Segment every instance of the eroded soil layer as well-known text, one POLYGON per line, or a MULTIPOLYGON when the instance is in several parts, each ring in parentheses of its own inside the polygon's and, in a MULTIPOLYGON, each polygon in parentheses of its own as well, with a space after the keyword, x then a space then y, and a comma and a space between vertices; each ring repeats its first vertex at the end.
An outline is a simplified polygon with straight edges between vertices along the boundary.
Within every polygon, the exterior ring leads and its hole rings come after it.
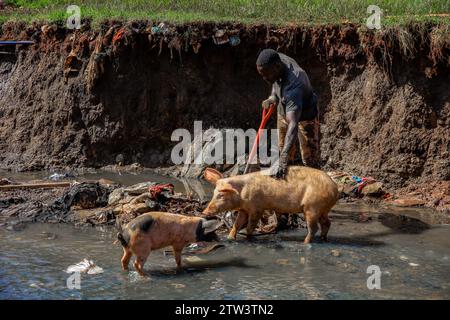
MULTIPOLYGON (((0 39, 33 40, 34 45, 1 49, 15 54, 0 54, 0 167, 18 170, 37 170, 61 167, 98 167, 119 162, 127 164, 137 162, 145 166, 170 165, 170 151, 174 144, 170 139, 173 129, 185 128, 192 132, 194 120, 203 120, 203 127, 257 128, 260 120, 260 102, 269 94, 269 88, 256 72, 255 61, 260 49, 270 47, 294 57, 307 72, 319 97, 322 161, 325 170, 342 170, 388 182, 391 186, 399 186, 409 182, 450 179, 449 152, 450 102, 449 59, 450 41, 447 26, 417 25, 375 32, 356 25, 278 28, 260 25, 249 26, 225 24, 194 24, 154 28, 156 24, 145 22, 124 23, 111 21, 94 31, 87 22, 76 32, 57 25, 6 23, 0 27, 0 39), (218 30, 224 30, 222 39, 225 44, 215 44, 213 37, 218 30)), ((269 126, 276 126, 273 118, 269 126)))

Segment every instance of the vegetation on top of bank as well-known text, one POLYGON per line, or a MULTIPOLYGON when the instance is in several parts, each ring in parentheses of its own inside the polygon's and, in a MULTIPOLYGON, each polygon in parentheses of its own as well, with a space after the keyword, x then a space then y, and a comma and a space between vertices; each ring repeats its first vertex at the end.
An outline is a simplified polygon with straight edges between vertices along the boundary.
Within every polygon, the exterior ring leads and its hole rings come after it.
POLYGON ((256 23, 265 23, 282 25, 287 24, 312 24, 349 22, 358 23, 364 23, 371 14, 366 12, 369 5, 377 5, 382 11, 382 17, 381 24, 391 25, 427 21, 442 22, 449 25, 450 17, 450 5, 448 0, 342 0, 338 1, 318 0, 181 0, 111 0, 107 1, 91 0, 3 0, 4 8, 0 10, 0 22, 4 22, 9 20, 30 22, 37 21, 47 21, 51 22, 65 20, 69 15, 66 11, 68 5, 78 5, 81 10, 81 18, 91 18, 93 23, 97 24, 106 19, 138 20, 143 19, 181 23, 201 21, 256 23))

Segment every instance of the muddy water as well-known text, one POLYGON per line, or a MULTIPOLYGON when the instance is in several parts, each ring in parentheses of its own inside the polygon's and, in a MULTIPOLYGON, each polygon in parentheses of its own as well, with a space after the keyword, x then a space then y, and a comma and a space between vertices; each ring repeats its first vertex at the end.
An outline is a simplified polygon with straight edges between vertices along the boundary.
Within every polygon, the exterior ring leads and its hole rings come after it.
MULTIPOLYGON (((395 211, 391 208, 379 208, 363 205, 341 204, 334 208, 329 243, 301 244, 306 232, 304 228, 275 235, 256 237, 254 242, 247 242, 242 238, 232 243, 224 241, 225 247, 206 255, 190 255, 187 251, 183 257, 186 267, 185 272, 176 272, 174 256, 161 250, 152 253, 144 268, 151 274, 147 279, 139 277, 132 267, 129 272, 123 272, 120 267, 121 247, 113 244, 116 232, 112 229, 77 228, 67 225, 33 224, 20 231, 10 231, 0 228, 0 299, 394 299, 412 299, 416 298, 433 299, 450 299, 450 227, 446 218, 434 219, 432 211, 428 212, 421 209, 405 209, 395 211), (104 269, 104 273, 92 275, 81 274, 80 289, 69 289, 66 282, 69 275, 63 271, 70 265, 80 262, 86 257, 104 269), (367 268, 372 265, 379 266, 381 273, 381 289, 369 290, 367 286, 367 268)), ((122 175, 122 183, 129 184, 149 180, 140 176, 128 177, 122 175)), ((179 181, 176 186, 181 193, 186 184, 179 181)), ((118 181, 118 176, 101 176, 118 181)), ((162 181, 162 177, 154 175, 152 180, 162 181)))

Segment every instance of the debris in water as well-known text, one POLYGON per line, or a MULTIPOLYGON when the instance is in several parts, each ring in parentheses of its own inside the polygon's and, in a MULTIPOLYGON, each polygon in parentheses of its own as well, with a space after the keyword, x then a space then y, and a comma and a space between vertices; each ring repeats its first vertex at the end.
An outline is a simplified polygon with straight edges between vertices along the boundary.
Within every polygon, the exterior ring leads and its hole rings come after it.
POLYGON ((16 184, 13 181, 7 178, 3 178, 1 179, 0 180, 0 185, 5 185, 16 184))
POLYGON ((67 173, 63 174, 55 173, 48 177, 49 180, 56 181, 69 178, 74 178, 76 177, 72 174, 67 173))
POLYGON ((277 264, 282 265, 289 265, 289 260, 287 259, 277 259, 276 262, 277 264))
POLYGON ((79 264, 69 266, 66 270, 65 272, 68 273, 81 272, 79 273, 96 274, 103 273, 103 269, 95 264, 92 260, 89 260, 85 258, 85 259, 78 263, 79 264))
POLYGON ((25 229, 26 225, 25 223, 18 221, 14 221, 16 222, 12 222, 5 228, 9 231, 21 231, 25 229))
POLYGON ((190 245, 186 248, 191 249, 196 249, 200 246, 196 243, 194 243, 190 245))
POLYGON ((42 232, 41 234, 43 237, 44 238, 48 240, 53 240, 57 238, 57 235, 53 233, 47 232, 42 232))
POLYGON ((339 250, 335 249, 333 249, 332 251, 331 249, 331 254, 336 257, 340 257, 341 256, 341 252, 339 250))

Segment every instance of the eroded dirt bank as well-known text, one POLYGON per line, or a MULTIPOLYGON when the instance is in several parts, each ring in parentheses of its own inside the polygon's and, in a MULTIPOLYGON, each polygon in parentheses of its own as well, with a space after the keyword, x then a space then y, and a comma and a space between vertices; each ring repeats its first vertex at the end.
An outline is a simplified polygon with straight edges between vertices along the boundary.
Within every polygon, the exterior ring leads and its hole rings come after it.
POLYGON ((376 33, 354 25, 278 28, 221 24, 194 24, 164 28, 153 28, 156 24, 138 22, 126 25, 119 22, 108 22, 98 31, 92 30, 87 22, 78 33, 54 25, 3 24, 0 29, 0 39, 35 40, 35 45, 17 47, 17 55, 0 55, 0 167, 18 170, 36 170, 70 166, 84 166, 97 167, 118 162, 129 163, 138 162, 145 166, 170 165, 171 133, 175 128, 185 128, 192 132, 194 120, 202 120, 204 129, 210 127, 256 128, 260 120, 260 103, 268 94, 269 88, 258 75, 255 68, 255 60, 260 48, 271 47, 294 57, 307 72, 318 95, 321 114, 322 159, 325 170, 343 170, 365 176, 369 175, 397 187, 408 182, 450 179, 449 151, 450 105, 449 56, 450 44, 448 27, 430 25, 386 30, 376 33), (215 45, 212 37, 219 30, 224 30, 226 36, 238 36, 240 43, 215 45))

